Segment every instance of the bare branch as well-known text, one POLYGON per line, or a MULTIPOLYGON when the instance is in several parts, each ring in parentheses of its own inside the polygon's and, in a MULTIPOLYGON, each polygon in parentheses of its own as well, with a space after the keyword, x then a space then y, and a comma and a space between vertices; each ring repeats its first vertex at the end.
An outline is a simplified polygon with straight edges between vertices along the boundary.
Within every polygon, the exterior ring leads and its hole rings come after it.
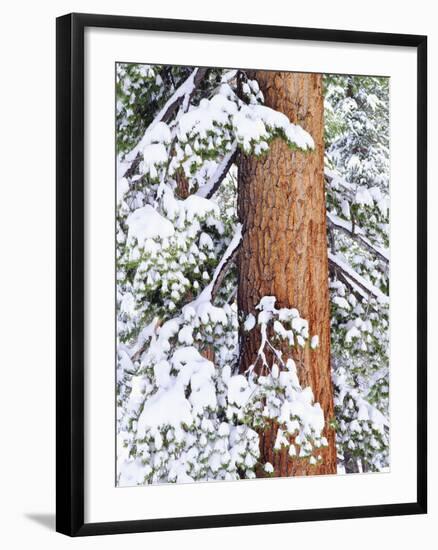
POLYGON ((233 249, 233 250, 226 259, 226 260, 222 265, 220 270, 217 274, 214 281, 211 292, 211 301, 213 302, 215 299, 224 279, 228 272, 230 268, 236 260, 240 246, 240 242, 237 247, 233 249))
POLYGON ((331 213, 327 213, 327 222, 330 227, 342 231, 362 245, 386 264, 389 264, 389 258, 388 251, 376 246, 364 235, 364 231, 355 225, 354 229, 352 223, 342 219, 331 213))
POLYGON ((224 156, 222 160, 219 164, 214 174, 204 186, 200 187, 196 194, 197 195, 208 199, 212 197, 215 193, 226 176, 230 169, 232 164, 235 162, 237 154, 237 144, 234 142, 230 151, 224 156))
POLYGON ((329 265, 332 270, 344 283, 348 285, 351 290, 362 299, 375 298, 378 302, 387 304, 389 302, 389 298, 375 286, 360 275, 348 264, 332 253, 328 252, 329 261, 329 265))

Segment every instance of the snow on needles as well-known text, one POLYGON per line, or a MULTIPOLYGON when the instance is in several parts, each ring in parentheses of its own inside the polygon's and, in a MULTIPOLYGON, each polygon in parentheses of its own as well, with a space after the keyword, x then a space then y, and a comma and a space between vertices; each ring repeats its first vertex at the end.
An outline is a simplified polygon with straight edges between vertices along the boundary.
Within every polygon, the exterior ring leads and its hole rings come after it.
POLYGON ((174 227, 172 223, 161 215, 150 205, 147 205, 136 210, 128 216, 126 222, 129 228, 128 235, 128 241, 136 239, 139 245, 143 245, 147 239, 151 239, 158 238, 163 239, 172 236, 174 233, 174 227))

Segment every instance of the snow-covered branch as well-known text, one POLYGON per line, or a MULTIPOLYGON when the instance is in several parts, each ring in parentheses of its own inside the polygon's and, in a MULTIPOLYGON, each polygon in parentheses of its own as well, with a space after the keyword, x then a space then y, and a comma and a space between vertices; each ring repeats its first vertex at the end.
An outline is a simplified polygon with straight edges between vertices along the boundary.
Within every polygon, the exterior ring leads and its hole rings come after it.
POLYGON ((370 297, 375 298, 380 303, 389 303, 389 299, 387 295, 383 294, 379 289, 360 275, 348 264, 330 251, 328 254, 330 266, 339 278, 352 289, 355 294, 359 294, 363 299, 367 299, 370 297))
MULTIPOLYGON (((178 326, 184 321, 184 313, 188 311, 193 311, 198 314, 206 306, 211 307, 224 278, 235 258, 242 238, 242 228, 241 224, 237 224, 235 233, 226 250, 221 260, 217 266, 210 282, 194 300, 182 307, 182 314, 174 317, 170 321, 178 326)), ((161 323, 158 319, 154 319, 151 323, 142 330, 130 350, 129 354, 132 361, 138 360, 146 348, 151 337, 159 331, 161 323)))
POLYGON ((387 264, 389 263, 389 255, 387 250, 375 245, 364 235, 364 231, 359 227, 355 225, 353 229, 353 223, 342 219, 331 213, 327 213, 327 220, 329 225, 330 225, 335 229, 342 231, 362 245, 381 260, 387 264))
POLYGON ((148 127, 143 136, 135 147, 127 154, 123 160, 123 164, 127 164, 123 176, 127 177, 133 173, 140 161, 140 153, 143 149, 151 129, 160 122, 168 122, 181 104, 188 105, 191 97, 205 76, 208 69, 204 68, 195 68, 188 78, 180 85, 155 117, 153 121, 148 127))
POLYGON ((241 240, 239 238, 239 242, 226 258, 222 265, 220 272, 216 275, 213 286, 211 292, 213 302, 220 288, 225 277, 237 256, 241 240))
POLYGON ((237 144, 235 141, 232 146, 230 151, 226 154, 218 165, 216 170, 205 185, 204 185, 198 190, 196 194, 200 196, 208 199, 212 197, 219 187, 221 183, 225 178, 229 170, 236 158, 237 150, 237 144))
POLYGON ((225 275, 237 253, 242 237, 242 225, 238 222, 235 233, 226 250, 221 260, 215 270, 211 281, 194 301, 189 304, 190 306, 195 307, 201 303, 207 301, 211 302, 216 295, 225 276, 225 275))
POLYGON ((342 192, 345 197, 351 201, 354 201, 354 191, 355 185, 343 179, 333 172, 327 168, 325 168, 324 173, 324 178, 326 183, 329 184, 336 183, 336 185, 342 187, 342 192))

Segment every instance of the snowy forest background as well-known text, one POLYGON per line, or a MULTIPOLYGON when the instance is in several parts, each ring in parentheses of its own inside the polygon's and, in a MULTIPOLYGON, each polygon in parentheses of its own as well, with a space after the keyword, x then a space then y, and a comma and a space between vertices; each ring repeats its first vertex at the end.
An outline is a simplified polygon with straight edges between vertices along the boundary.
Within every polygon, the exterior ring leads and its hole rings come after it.
POLYGON ((364 76, 326 75, 322 76, 324 105, 324 176, 326 196, 328 277, 330 308, 330 363, 334 411, 328 418, 311 388, 300 377, 300 357, 305 353, 318 353, 321 339, 297 307, 280 307, 275 296, 263 296, 254 312, 244 316, 237 306, 238 273, 236 259, 245 229, 237 210, 240 158, 245 157, 264 158, 276 140, 284 141, 292 153, 314 154, 314 137, 282 113, 265 105, 263 91, 250 71, 118 63, 116 67, 117 216, 117 486, 199 481, 249 479, 256 477, 385 471, 389 466, 389 79, 364 76), (238 366, 242 334, 258 333, 257 357, 244 371, 238 366), (336 455, 335 471, 324 469, 331 433, 336 455), (283 470, 271 456, 278 454, 299 467, 283 470), (262 449, 267 432, 273 441, 270 455, 262 449))

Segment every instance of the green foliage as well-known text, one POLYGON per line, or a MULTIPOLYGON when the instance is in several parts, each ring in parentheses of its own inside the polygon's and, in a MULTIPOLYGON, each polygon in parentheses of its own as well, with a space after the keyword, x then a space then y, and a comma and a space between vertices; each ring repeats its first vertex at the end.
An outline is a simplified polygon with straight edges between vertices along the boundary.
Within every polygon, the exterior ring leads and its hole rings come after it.
MULTIPOLYGON (((389 295, 389 264, 353 235, 359 233, 379 251, 386 251, 389 243, 389 80, 385 78, 336 75, 329 75, 325 77, 326 163, 328 175, 327 198, 328 212, 350 228, 350 233, 329 226, 329 240, 332 254, 336 254, 357 274, 385 295, 389 295)), ((332 304, 331 309, 332 359, 336 404, 338 454, 340 463, 348 471, 358 471, 359 465, 363 471, 376 471, 388 466, 389 446, 388 396, 389 392, 389 305, 361 292, 332 270, 330 286, 332 304)))

